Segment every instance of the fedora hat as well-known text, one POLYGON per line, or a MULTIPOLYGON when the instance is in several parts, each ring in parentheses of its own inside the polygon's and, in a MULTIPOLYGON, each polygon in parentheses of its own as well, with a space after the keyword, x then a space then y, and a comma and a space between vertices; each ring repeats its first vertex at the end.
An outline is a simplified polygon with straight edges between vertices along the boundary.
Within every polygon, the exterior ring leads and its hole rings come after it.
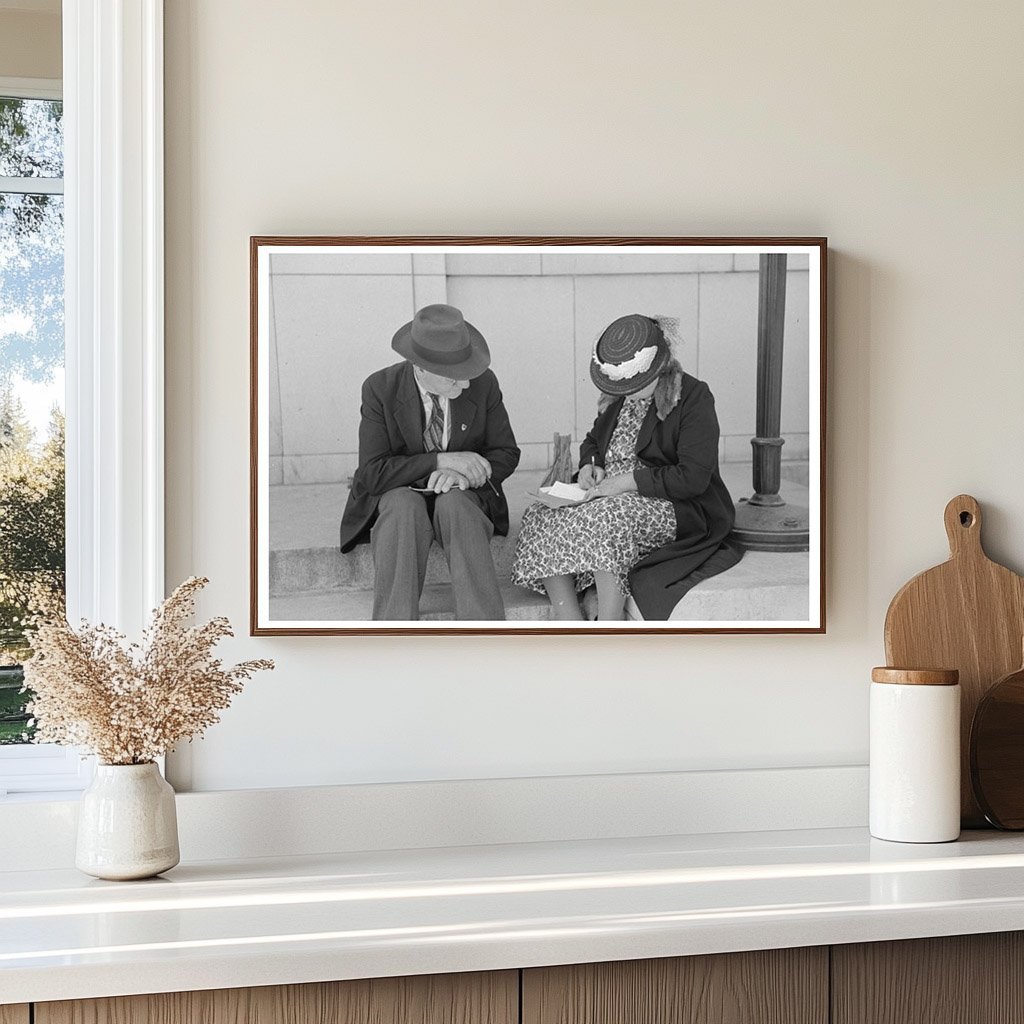
POLYGON ((615 396, 629 395, 641 390, 658 377, 671 358, 671 353, 660 324, 652 318, 639 314, 630 314, 614 320, 601 334, 595 346, 590 366, 590 372, 593 382, 603 393, 615 396))
POLYGON ((481 375, 490 365, 490 353, 485 340, 479 331, 465 320, 461 311, 452 305, 433 304, 422 308, 415 313, 413 320, 399 328, 392 340, 392 348, 410 362, 430 372, 455 380, 471 380, 481 375))

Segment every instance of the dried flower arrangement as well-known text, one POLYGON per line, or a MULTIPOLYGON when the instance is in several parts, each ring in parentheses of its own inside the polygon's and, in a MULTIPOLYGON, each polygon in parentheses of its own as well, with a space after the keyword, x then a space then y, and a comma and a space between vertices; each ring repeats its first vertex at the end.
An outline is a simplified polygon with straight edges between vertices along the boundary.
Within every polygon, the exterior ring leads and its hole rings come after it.
POLYGON ((38 620, 33 638, 34 655, 25 663, 25 689, 35 693, 28 707, 37 722, 36 741, 82 747, 96 754, 102 763, 114 765, 146 764, 182 740, 194 737, 219 720, 219 716, 252 673, 274 668, 272 660, 249 660, 226 669, 212 650, 221 639, 233 635, 228 619, 219 616, 204 625, 186 626, 194 612, 196 596, 209 581, 194 576, 181 584, 155 611, 141 643, 127 646, 125 635, 105 625, 93 626, 84 621, 76 632, 63 617, 38 620))

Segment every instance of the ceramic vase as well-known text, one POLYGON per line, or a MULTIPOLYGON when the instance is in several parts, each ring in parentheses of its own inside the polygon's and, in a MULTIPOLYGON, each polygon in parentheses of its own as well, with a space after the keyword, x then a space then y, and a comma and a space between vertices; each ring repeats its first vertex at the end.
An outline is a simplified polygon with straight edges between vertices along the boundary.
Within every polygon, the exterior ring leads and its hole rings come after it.
POLYGON ((163 778, 156 764, 152 762, 138 765, 97 765, 94 780, 81 797, 75 865, 83 872, 98 878, 113 880, 126 880, 152 877, 175 866, 180 861, 174 791, 163 778))

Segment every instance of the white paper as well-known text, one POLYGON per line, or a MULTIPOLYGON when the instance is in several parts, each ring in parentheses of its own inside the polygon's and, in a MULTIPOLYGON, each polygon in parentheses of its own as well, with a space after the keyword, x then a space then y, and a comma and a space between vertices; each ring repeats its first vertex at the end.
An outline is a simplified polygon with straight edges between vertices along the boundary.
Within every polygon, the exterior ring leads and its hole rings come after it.
POLYGON ((585 499, 587 492, 574 483, 556 482, 548 487, 541 487, 540 491, 553 497, 573 501, 581 501, 585 499))

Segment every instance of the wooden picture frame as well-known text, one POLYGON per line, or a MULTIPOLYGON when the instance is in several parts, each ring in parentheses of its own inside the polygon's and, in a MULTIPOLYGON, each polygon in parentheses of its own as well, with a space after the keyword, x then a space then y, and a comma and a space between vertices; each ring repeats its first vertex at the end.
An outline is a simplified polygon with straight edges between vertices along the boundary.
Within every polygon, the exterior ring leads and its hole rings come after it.
MULTIPOLYGON (((826 239, 817 237, 643 237, 255 236, 250 239, 250 630, 252 635, 825 633, 826 239), (668 345, 683 374, 660 370, 658 398, 646 406, 635 459, 616 462, 605 489, 637 490, 643 514, 624 542, 617 524, 598 536, 601 549, 662 542, 632 575, 623 620, 554 620, 543 585, 529 573, 562 561, 545 561, 551 520, 528 508, 544 477, 565 479, 564 439, 568 435, 574 473, 582 440, 599 429, 597 381, 634 374, 653 348, 636 349, 637 362, 600 361, 595 344, 620 317, 657 325, 649 345, 668 345), (429 552, 418 618, 373 618, 374 609, 400 607, 380 579, 422 580, 415 556, 393 554, 416 522, 421 553, 424 529, 440 537, 438 506, 478 518, 470 504, 501 525, 487 487, 508 502, 511 535, 490 545, 505 618, 465 618, 473 588, 452 580, 438 541, 429 552), (399 414, 427 422, 431 399, 420 370, 405 365, 397 337, 428 339, 426 306, 457 319, 443 329, 487 339, 491 368, 456 388, 443 414, 446 447, 430 460, 412 428, 395 433, 391 406, 406 401, 399 414), (384 480, 372 467, 418 468, 468 463, 450 432, 485 430, 497 421, 496 400, 507 413, 520 456, 512 476, 492 458, 479 491, 454 468, 410 484, 465 487, 466 494, 424 498, 427 518, 383 522, 375 548, 387 571, 378 574, 368 534, 379 527, 384 480), (697 488, 722 482, 738 510, 735 529, 719 544, 720 523, 697 488), (344 510, 365 502, 371 510, 356 544, 342 554, 338 532, 344 510), (707 431, 693 457, 686 446, 698 399, 718 431, 716 465, 707 431), (666 445, 664 459, 641 444, 654 430, 666 445), (707 527, 686 524, 695 501, 707 527), (528 538, 515 537, 525 515, 530 523, 528 538), (486 414, 477 409, 486 386, 486 414)), ((385 508, 421 516, 401 474, 385 508)), ((600 458, 614 454, 606 436, 621 415, 612 406, 600 458)), ((616 495, 602 516, 636 501, 616 495)), ((579 601, 584 616, 597 610, 592 592, 579 601)), ((615 609, 615 593, 605 590, 602 607, 615 609)))

